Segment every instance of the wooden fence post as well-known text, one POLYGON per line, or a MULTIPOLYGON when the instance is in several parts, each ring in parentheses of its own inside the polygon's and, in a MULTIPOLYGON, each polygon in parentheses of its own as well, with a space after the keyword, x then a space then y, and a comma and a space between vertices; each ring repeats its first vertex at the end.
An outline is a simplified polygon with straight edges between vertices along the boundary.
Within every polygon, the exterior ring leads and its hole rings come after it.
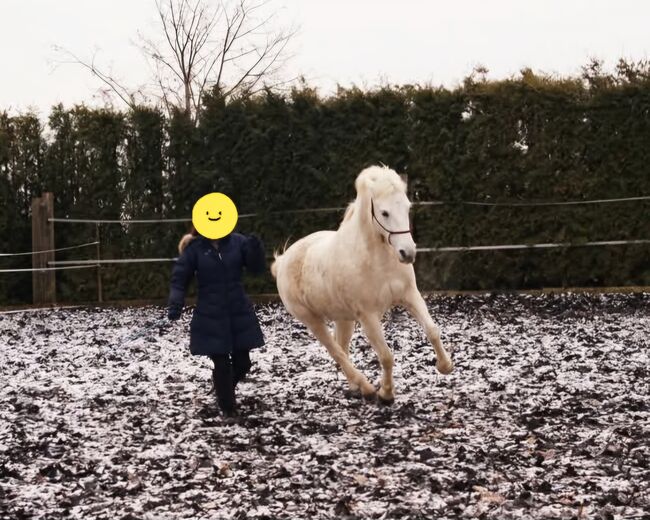
MULTIPOLYGON (((48 220, 53 218, 53 195, 50 191, 32 200, 32 251, 51 251, 43 253, 32 254, 32 265, 34 269, 47 268, 49 262, 55 260, 55 252, 50 250, 55 249, 54 232, 54 223, 48 220)), ((51 270, 32 272, 33 284, 33 304, 56 304, 56 289, 55 272, 51 270)))
MULTIPOLYGON (((101 271, 101 264, 98 263, 96 277, 97 275, 97 298, 99 303, 103 303, 103 293, 101 271)), ((96 225, 96 250, 97 262, 101 261, 101 251, 100 247, 101 243, 100 232, 100 225, 98 222, 96 225)))

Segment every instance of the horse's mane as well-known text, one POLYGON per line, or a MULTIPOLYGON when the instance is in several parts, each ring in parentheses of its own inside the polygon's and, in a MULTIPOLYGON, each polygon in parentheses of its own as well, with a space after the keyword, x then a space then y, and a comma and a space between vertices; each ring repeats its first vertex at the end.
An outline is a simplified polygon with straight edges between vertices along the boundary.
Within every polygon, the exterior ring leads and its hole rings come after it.
MULTIPOLYGON (((365 178, 371 184, 372 196, 379 198, 397 192, 406 192, 406 185, 395 171, 386 166, 371 166, 362 171, 359 175, 358 180, 365 178)), ((342 222, 346 222, 352 218, 356 207, 356 200, 348 204, 342 222)))
POLYGON ((350 219, 352 216, 354 212, 355 208, 355 203, 354 201, 350 203, 349 203, 344 214, 343 220, 342 221, 344 222, 350 219))
POLYGON ((371 184, 371 190, 374 196, 378 198, 397 192, 406 193, 406 185, 395 171, 386 166, 372 166, 367 168, 360 173, 359 177, 367 177, 371 184))

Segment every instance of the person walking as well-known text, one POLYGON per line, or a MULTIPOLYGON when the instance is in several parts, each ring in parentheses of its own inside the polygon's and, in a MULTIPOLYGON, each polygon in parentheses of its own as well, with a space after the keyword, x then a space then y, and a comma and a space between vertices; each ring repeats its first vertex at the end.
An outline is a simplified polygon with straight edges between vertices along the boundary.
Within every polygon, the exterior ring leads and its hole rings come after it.
POLYGON ((212 378, 219 407, 225 416, 236 416, 236 387, 251 369, 250 351, 264 345, 263 333, 251 302, 245 292, 242 280, 243 270, 256 275, 262 274, 267 269, 263 242, 254 235, 245 236, 236 232, 215 240, 202 236, 193 227, 191 232, 183 237, 179 243, 179 257, 172 270, 168 308, 168 319, 177 321, 181 315, 189 282, 195 277, 197 282, 197 303, 190 323, 190 350, 193 355, 204 355, 210 357, 214 364, 212 378))

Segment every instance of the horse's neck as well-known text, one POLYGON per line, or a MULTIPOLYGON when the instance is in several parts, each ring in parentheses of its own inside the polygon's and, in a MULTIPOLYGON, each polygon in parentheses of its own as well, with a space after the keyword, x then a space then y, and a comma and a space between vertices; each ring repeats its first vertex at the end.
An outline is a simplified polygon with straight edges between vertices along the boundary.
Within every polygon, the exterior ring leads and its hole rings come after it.
POLYGON ((366 252, 375 256, 387 254, 390 252, 383 239, 373 224, 372 219, 370 204, 365 204, 357 200, 351 217, 341 226, 341 230, 345 235, 347 239, 355 245, 355 249, 359 249, 363 252, 366 252))

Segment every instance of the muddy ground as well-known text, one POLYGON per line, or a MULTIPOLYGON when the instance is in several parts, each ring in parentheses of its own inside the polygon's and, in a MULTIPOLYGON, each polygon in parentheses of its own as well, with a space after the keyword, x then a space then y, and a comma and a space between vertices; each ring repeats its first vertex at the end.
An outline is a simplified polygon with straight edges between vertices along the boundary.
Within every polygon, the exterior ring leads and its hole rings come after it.
MULTIPOLYGON (((395 518, 483 518, 506 519, 576 518, 617 519, 650 518, 650 295, 562 295, 534 296, 460 296, 429 299, 430 311, 441 327, 445 344, 452 347, 456 369, 450 377, 436 374, 434 352, 416 323, 400 309, 387 316, 385 331, 395 355, 396 402, 390 408, 348 396, 346 383, 325 351, 279 304, 258 307, 268 346, 254 353, 254 371, 239 391, 241 416, 232 422, 221 419, 210 391, 210 363, 187 352, 189 312, 171 328, 148 327, 165 315, 162 308, 53 310, 0 315, 0 519, 58 519, 395 518)), ((353 361, 376 382, 379 364, 358 329, 352 341, 353 361)))

